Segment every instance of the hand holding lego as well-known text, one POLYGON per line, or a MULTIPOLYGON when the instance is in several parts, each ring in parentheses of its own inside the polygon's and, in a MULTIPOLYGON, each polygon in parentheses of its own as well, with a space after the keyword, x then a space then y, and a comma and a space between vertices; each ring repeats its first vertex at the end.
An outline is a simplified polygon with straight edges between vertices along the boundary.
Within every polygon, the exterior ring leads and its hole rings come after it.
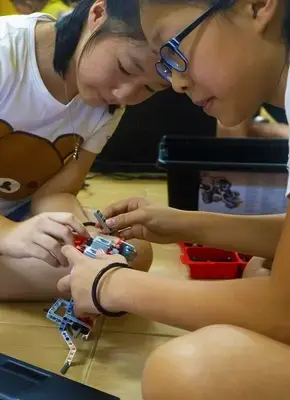
MULTIPOLYGON (((97 254, 95 259, 87 257, 72 246, 63 246, 62 251, 63 255, 67 258, 68 262, 73 266, 70 275, 66 276, 59 281, 57 286, 59 291, 62 293, 69 294, 73 297, 75 308, 75 312, 78 317, 89 314, 99 314, 93 303, 91 293, 93 283, 98 272, 113 262, 126 263, 126 259, 120 255, 113 255, 97 254)), ((109 311, 116 311, 111 309, 110 294, 108 287, 110 280, 110 276, 116 272, 112 271, 105 274, 100 283, 101 293, 98 293, 99 300, 103 307, 109 311)))
POLYGON ((132 197, 134 198, 129 198, 112 204, 105 209, 103 213, 103 214, 107 221, 106 222, 113 217, 122 214, 131 212, 139 209, 143 207, 148 206, 151 204, 148 199, 147 199, 143 197, 132 197))
POLYGON ((68 266, 67 260, 61 252, 61 247, 65 244, 74 244, 74 239, 73 230, 80 235, 89 237, 85 227, 73 214, 67 213, 43 213, 20 223, 15 223, 0 240, 0 252, 4 255, 14 258, 35 258, 43 261, 55 267, 60 265, 63 266, 68 266))
POLYGON ((147 199, 141 198, 132 198, 110 205, 104 212, 104 216, 107 218, 106 223, 113 232, 119 232, 120 238, 129 239, 135 238, 157 243, 172 243, 180 241, 182 236, 182 231, 186 223, 186 212, 167 207, 162 207, 155 205, 150 205, 147 199))

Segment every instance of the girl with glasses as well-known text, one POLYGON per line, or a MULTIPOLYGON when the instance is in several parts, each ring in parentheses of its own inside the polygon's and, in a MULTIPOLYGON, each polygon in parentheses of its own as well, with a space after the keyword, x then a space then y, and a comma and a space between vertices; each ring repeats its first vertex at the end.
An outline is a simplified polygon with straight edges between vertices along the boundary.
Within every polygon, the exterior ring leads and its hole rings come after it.
MULTIPOLYGON (((290 207, 285 216, 247 217, 184 211, 151 205, 144 199, 129 199, 111 206, 104 212, 109 226, 125 238, 139 238, 158 243, 192 242, 274 259, 271 274, 254 278, 225 281, 178 281, 128 269, 124 259, 119 256, 100 256, 98 260, 90 260, 71 247, 64 247, 63 254, 75 265, 70 276, 59 281, 60 290, 72 293, 79 314, 86 312, 117 316, 119 311, 129 312, 153 320, 187 329, 190 333, 170 341, 152 354, 146 364, 142 381, 143 399, 148 400, 206 399, 247 400, 265 399, 270 400, 288 400, 290 391, 290 275, 289 254, 290 232, 290 207), (101 276, 103 285, 98 284, 101 276)), ((225 126, 233 127, 252 116, 261 104, 265 102, 285 108, 290 118, 290 87, 287 88, 290 35, 290 0, 224 0, 217 1, 141 0, 141 17, 143 29, 152 49, 160 57, 156 67, 160 76, 178 92, 185 93, 208 114, 215 117, 225 126)))

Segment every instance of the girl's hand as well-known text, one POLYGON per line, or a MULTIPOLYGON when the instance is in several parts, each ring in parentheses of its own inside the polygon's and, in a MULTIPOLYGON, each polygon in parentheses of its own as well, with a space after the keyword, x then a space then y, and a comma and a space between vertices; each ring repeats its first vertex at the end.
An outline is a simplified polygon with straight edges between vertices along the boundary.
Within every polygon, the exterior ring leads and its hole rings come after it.
POLYGON ((114 203, 106 208, 103 213, 103 214, 107 220, 108 219, 118 215, 121 214, 127 213, 149 205, 151 204, 148 199, 140 197, 134 197, 128 199, 122 200, 118 202, 114 203))
POLYGON ((44 261, 54 267, 59 265, 64 266, 68 265, 67 260, 61 252, 61 247, 65 244, 74 244, 74 236, 72 230, 83 236, 89 236, 86 229, 80 221, 73 215, 73 214, 61 212, 63 213, 43 213, 20 223, 15 223, 0 240, 0 253, 13 258, 28 258, 32 257, 44 261))
POLYGON ((104 212, 104 216, 107 218, 106 223, 113 232, 118 232, 121 237, 125 239, 130 239, 135 238, 157 243, 162 243, 164 244, 177 242, 181 240, 187 224, 187 213, 183 211, 167 207, 162 207, 151 205, 146 199, 138 198, 132 198, 114 204, 108 207, 104 212))
MULTIPOLYGON (((111 255, 99 254, 95 260, 84 255, 72 246, 64 246, 62 252, 69 262, 69 263, 73 265, 70 275, 63 277, 58 283, 57 287, 60 292, 73 296, 76 315, 80 316, 88 314, 98 314, 98 311, 95 307, 93 302, 91 293, 93 282, 99 271, 106 267, 108 265, 115 262, 126 263, 126 259, 120 255, 111 255)), ((116 271, 114 270, 107 272, 102 278, 99 287, 101 290, 101 297, 99 293, 97 295, 102 306, 109 311, 116 311, 111 308, 109 289, 107 291, 107 285, 110 275, 116 271)))

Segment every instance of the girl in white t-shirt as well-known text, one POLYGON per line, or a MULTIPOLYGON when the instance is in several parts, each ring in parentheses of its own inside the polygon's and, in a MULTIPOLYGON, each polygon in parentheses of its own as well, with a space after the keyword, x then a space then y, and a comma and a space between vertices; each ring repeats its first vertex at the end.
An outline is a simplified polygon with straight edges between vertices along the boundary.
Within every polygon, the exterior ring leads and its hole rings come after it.
MULTIPOLYGON (((56 295, 56 280, 67 271, 63 268, 54 269, 50 266, 67 266, 66 260, 61 253, 61 243, 73 243, 71 228, 81 234, 88 234, 83 225, 88 218, 75 197, 96 156, 113 133, 122 115, 125 105, 132 105, 143 101, 166 86, 155 70, 155 57, 147 45, 140 27, 137 0, 129 0, 124 3, 110 0, 106 4, 101 0, 83 0, 72 13, 57 22, 49 15, 36 13, 28 16, 9 16, 0 18, 0 253, 0 299, 22 299, 47 298, 56 295)), ((148 269, 149 259, 136 260, 136 267, 148 269)), ((151 258, 151 248, 143 242, 141 252, 151 258)))
MULTIPOLYGON (((274 259, 271 274, 253 278, 214 282, 191 281, 185 282, 135 271, 109 264, 125 262, 121 256, 102 257, 98 260, 89 260, 72 247, 66 246, 62 251, 75 266, 70 276, 59 281, 60 290, 71 291, 79 312, 114 313, 120 310, 192 331, 163 345, 151 355, 145 367, 142 383, 143 400, 205 399, 210 400, 289 400, 290 393, 290 207, 286 216, 247 217, 183 211, 151 205, 143 199, 129 199, 105 209, 107 224, 126 238, 140 238, 159 243, 192 242, 274 259), (102 287, 97 284, 100 270, 102 274, 102 287)), ((290 119, 290 80, 287 89, 288 57, 290 38, 290 0, 217 0, 213 1, 191 0, 142 0, 141 17, 145 35, 154 50, 162 55, 157 67, 160 74, 176 91, 187 94, 209 114, 217 118, 223 125, 231 127, 237 125, 254 113, 264 101, 285 108, 290 119)), ((286 191, 289 198, 290 186, 286 191)))

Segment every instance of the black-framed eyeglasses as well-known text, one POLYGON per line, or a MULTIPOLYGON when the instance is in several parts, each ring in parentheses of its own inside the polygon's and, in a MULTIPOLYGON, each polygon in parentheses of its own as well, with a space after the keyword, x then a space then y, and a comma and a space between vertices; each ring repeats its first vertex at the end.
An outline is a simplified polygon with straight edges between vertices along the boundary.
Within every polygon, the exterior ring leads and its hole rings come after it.
POLYGON ((187 36, 196 28, 207 18, 210 16, 219 8, 217 4, 215 4, 205 12, 192 23, 183 30, 176 36, 174 37, 161 47, 160 52, 161 57, 160 61, 156 63, 156 69, 158 73, 162 78, 171 83, 172 81, 172 69, 180 72, 185 72, 188 67, 188 61, 184 54, 178 49, 182 40, 187 36))

